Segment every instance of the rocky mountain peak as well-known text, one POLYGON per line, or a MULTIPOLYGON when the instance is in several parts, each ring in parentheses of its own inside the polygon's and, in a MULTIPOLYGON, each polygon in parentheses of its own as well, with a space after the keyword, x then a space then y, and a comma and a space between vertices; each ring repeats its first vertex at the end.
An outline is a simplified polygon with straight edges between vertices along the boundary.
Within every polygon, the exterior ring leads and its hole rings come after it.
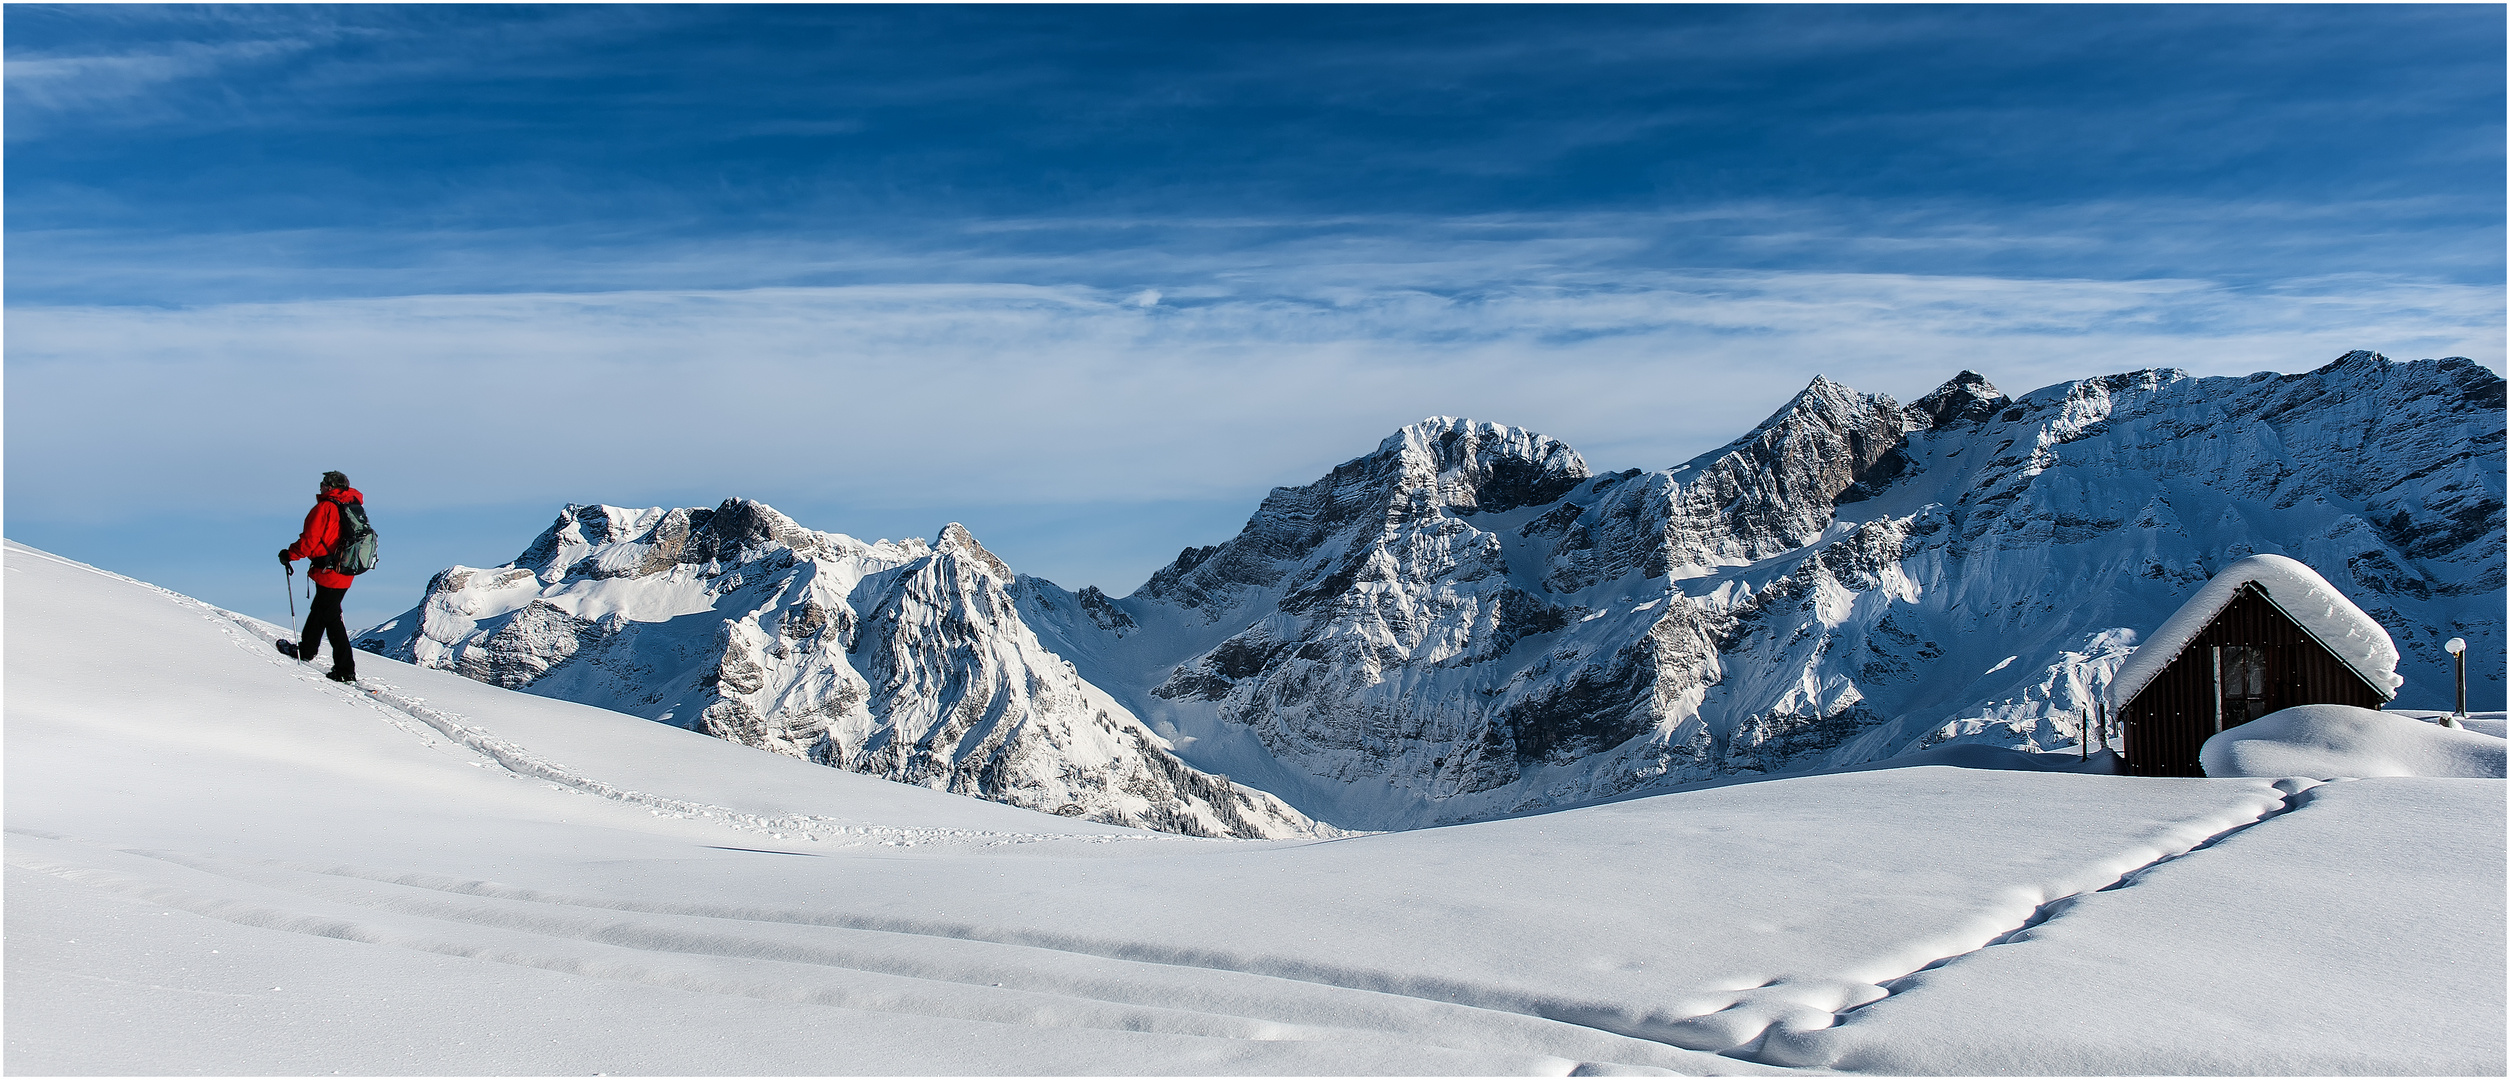
POLYGON ((1906 411, 1912 427, 1938 427, 1982 421, 2006 405, 2011 400, 1979 373, 1967 369, 1910 405, 1906 411))
POLYGON ((1521 428, 1438 415, 1408 426, 1383 440, 1375 457, 1384 460, 1400 477, 1400 489, 1424 490, 1436 504, 1461 510, 1497 512, 1549 502, 1567 493, 1590 476, 1585 460, 1562 442, 1521 428))
MULTIPOLYGON (((1827 530, 1839 502, 1861 500, 1902 473, 1908 461, 1900 451, 1909 425, 1901 407, 1886 395, 1861 393, 1823 377, 1819 377, 1746 436, 1677 467, 1668 475, 1676 484, 1665 534, 1679 549, 1708 560, 1761 559, 1807 544, 1827 530)), ((1665 569, 1650 565, 1650 577, 1665 569)))
POLYGON ((1014 580, 1015 576, 1007 564, 981 545, 961 523, 951 522, 940 531, 933 545, 933 551, 939 555, 953 556, 973 561, 1005 583, 1014 580))
MULTIPOLYGON (((1737 455, 1765 456, 1772 448, 1802 442, 1808 437, 1819 443, 1831 443, 1843 432, 1857 432, 1861 443, 1877 437, 1885 444, 1896 442, 1903 425, 1900 407, 1885 394, 1866 395, 1818 374, 1809 384, 1747 434, 1721 448, 1701 455, 1673 470, 1678 475, 1697 472, 1729 461, 1737 455)), ((1864 462, 1881 453, 1882 446, 1860 448, 1855 456, 1864 462)))
MULTIPOLYGON (((1901 408, 1885 394, 1866 395, 1819 375, 1802 391, 1746 435, 1673 470, 1677 477, 1696 484, 1710 474, 1743 470, 1759 474, 1781 464, 1812 465, 1825 472, 1861 473, 1900 442, 1905 427, 1901 408)), ((1820 483, 1824 498, 1836 493, 1848 480, 1820 483)))
POLYGON ((1283 585, 1309 598, 1340 590, 1355 568, 1318 564, 1312 558, 1327 546, 1364 562, 1365 547, 1350 547, 1354 525, 1377 537, 1389 522, 1421 521, 1546 504, 1566 495, 1590 478, 1585 460, 1560 441, 1521 428, 1438 415, 1407 426, 1382 441, 1374 453, 1344 462, 1310 485, 1273 489, 1237 537, 1219 546, 1187 549, 1132 594, 1140 599, 1202 610, 1208 619, 1262 589, 1283 585))
POLYGON ((781 546, 806 556, 818 553, 823 546, 820 535, 802 526, 762 502, 735 497, 726 499, 700 521, 701 511, 690 511, 690 549, 683 557, 683 561, 736 561, 745 553, 781 546))
POLYGON ((1777 416, 1783 416, 1791 413, 1814 412, 1834 415, 1861 410, 1869 406, 1869 397, 1846 385, 1817 374, 1790 402, 1777 416))

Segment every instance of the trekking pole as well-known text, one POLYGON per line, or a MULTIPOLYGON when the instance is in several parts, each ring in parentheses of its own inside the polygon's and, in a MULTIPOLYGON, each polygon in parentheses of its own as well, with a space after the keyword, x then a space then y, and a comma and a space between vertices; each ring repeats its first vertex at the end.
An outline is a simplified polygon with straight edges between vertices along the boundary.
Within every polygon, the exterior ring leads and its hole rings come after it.
POLYGON ((292 564, 282 564, 288 580, 286 589, 290 611, 291 623, 294 618, 294 606, 293 569, 292 564))

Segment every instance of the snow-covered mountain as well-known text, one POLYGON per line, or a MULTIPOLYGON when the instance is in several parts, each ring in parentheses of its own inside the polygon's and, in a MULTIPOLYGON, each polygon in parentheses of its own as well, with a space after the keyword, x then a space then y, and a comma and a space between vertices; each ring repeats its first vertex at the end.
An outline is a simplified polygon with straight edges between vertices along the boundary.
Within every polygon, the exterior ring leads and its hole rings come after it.
POLYGON ((605 707, 853 771, 1091 820, 1207 836, 1270 837, 1312 835, 1317 825, 1278 799, 1187 766, 1127 710, 1041 646, 1010 600, 1013 571, 954 522, 934 542, 876 543, 805 529, 761 503, 734 499, 711 510, 569 506, 518 560, 496 569, 453 567, 435 576, 419 606, 359 636, 359 648, 513 689, 605 707))
MULTIPOLYGON (((1907 406, 1821 379, 1735 442, 1670 470, 1598 473, 1562 442, 1514 427, 1441 417, 1409 426, 1311 485, 1274 490, 1235 539, 1188 551, 1124 598, 1013 574, 954 525, 934 543, 872 544, 805 530, 753 503, 675 511, 574 507, 510 568, 441 574, 423 604, 366 638, 387 655, 689 726, 832 764, 1105 820, 1222 834, 1275 835, 1303 827, 1298 811, 1342 828, 1405 829, 1729 777, 1858 764, 1954 742, 2037 749, 2074 744, 2112 672, 2213 570, 2254 552, 2289 555, 2318 570, 2388 628, 2403 656, 2404 704, 2447 704, 2449 636, 2499 656, 2504 634, 2504 381, 2464 358, 2398 363, 2359 351, 2308 374, 2204 379, 2166 368, 2088 379, 2010 398, 1970 371, 1907 406), (1211 774, 1277 794, 1292 811, 1211 774)), ((2501 671, 2470 672, 2477 702, 2501 701, 2501 671)))
MULTIPOLYGON (((2225 563, 2259 551, 2291 555, 2323 572, 2389 628, 2405 655, 2406 703, 2446 704, 2448 636, 2467 636, 2478 655, 2499 655, 2503 638, 2503 380, 2464 358, 2401 364, 2361 351, 2307 374, 2200 379, 2166 368, 2084 380, 2010 399, 1969 371, 1908 406, 1821 379, 1733 444, 1666 471, 1597 474, 1557 440, 1500 425, 1437 417, 1409 427, 1310 486, 1275 490, 1234 540, 1188 551, 1122 600, 1026 580, 1017 594, 1044 641, 1174 739, 1188 760, 1247 779, 1336 824, 1384 829, 1460 820, 1723 777, 1865 762, 1955 741, 2037 749, 2074 743, 2101 688, 2135 643, 2225 563)), ((2500 671, 2474 673, 2477 700, 2500 701, 2500 671)))

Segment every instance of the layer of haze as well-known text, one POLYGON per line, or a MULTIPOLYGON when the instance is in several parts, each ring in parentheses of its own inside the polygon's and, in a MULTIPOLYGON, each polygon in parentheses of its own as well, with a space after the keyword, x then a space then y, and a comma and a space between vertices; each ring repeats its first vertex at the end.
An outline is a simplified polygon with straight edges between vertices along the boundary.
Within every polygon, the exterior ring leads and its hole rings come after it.
POLYGON ((1122 594, 1182 548, 1230 536, 1270 486, 1302 484, 1433 413, 1514 423, 1566 439, 1600 469, 1668 467, 1744 432, 1816 374, 1910 399, 1966 366, 2009 390, 2154 365, 2218 374, 2313 368, 2353 348, 2503 364, 2503 10, 2498 7, 247 7, 7 7, 7 535, 266 617, 287 617, 274 560, 324 469, 344 469, 370 496, 387 561, 351 595, 356 626, 406 608, 437 568, 511 559, 565 502, 690 506, 757 497, 820 529, 891 538, 963 521, 1018 570, 1122 594))

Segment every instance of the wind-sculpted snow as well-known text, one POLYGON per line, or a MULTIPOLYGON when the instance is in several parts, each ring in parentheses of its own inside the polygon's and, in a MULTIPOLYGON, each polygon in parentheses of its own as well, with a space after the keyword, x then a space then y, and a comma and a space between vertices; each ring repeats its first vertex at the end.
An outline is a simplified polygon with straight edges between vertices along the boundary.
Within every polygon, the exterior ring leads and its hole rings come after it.
MULTIPOLYGON (((1906 407, 1820 378, 1745 437, 1668 471, 1594 474, 1555 440, 1496 425, 1434 417, 1308 486, 1275 490, 1234 540, 1188 551, 1115 606, 1127 617, 1120 635, 1076 596, 1036 583, 1017 594, 1042 636, 1205 766, 1255 780, 1320 818, 1351 827, 1396 828, 1460 820, 1729 776, 1852 764, 1957 742, 2037 749, 2076 744, 2118 665, 2212 573, 2253 552, 2289 555, 2329 578, 2396 638, 2409 703, 2435 703, 2447 686, 2440 640, 2463 634, 2481 655, 2498 655, 2503 635, 2503 382, 2464 358, 2401 364, 2358 351, 2309 374, 2200 379, 2166 368, 2081 380, 2010 398, 1970 371, 1906 407)), ((2500 671, 2483 671, 2477 699, 2499 701, 2500 671)))
POLYGON ((1009 598, 1011 570, 954 522, 934 542, 874 543, 804 529, 760 503, 731 499, 713 510, 571 506, 511 565, 486 571, 456 566, 436 576, 419 607, 359 637, 359 647, 512 689, 599 705, 819 763, 1074 817, 1199 835, 1261 837, 1311 834, 1316 826, 1277 799, 1187 766, 1137 719, 1036 641, 1009 598))

